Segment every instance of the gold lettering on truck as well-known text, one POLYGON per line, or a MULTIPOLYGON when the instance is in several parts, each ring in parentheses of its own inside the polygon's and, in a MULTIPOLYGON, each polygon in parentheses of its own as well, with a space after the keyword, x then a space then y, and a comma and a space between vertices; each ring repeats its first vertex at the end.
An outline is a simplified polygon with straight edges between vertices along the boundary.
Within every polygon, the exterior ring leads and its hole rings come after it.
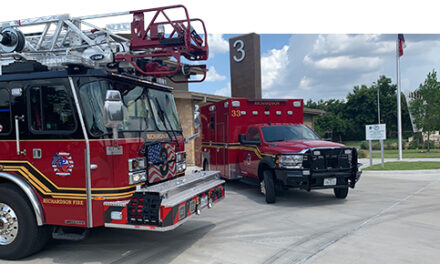
POLYGON ((58 199, 44 198, 43 201, 43 203, 48 204, 65 205, 75 205, 82 206, 84 205, 84 201, 80 200, 62 199, 58 199))
POLYGON ((161 139, 165 139, 169 138, 168 134, 146 134, 146 138, 149 140, 161 139))

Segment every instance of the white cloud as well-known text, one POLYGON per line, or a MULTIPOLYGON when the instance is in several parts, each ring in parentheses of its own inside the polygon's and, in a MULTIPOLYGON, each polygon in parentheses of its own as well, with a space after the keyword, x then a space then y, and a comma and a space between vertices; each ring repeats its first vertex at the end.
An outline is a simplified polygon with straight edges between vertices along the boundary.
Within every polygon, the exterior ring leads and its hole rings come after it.
POLYGON ((225 87, 215 91, 214 93, 215 95, 226 96, 230 97, 231 95, 231 84, 229 83, 227 83, 225 87))
POLYGON ((285 45, 282 49, 272 49, 266 54, 262 56, 261 60, 262 80, 262 84, 263 92, 267 92, 272 89, 276 83, 280 81, 283 76, 283 72, 288 64, 289 62, 288 54, 289 46, 285 45))
POLYGON ((395 41, 389 40, 381 40, 381 35, 369 34, 352 35, 344 34, 332 34, 328 35, 319 35, 316 41, 313 46, 312 55, 317 56, 334 55, 345 54, 354 52, 360 54, 382 54, 392 52, 395 48, 395 41))
POLYGON ((383 63, 382 59, 378 57, 352 57, 346 56, 328 57, 314 61, 308 56, 304 57, 304 62, 307 63, 312 64, 314 67, 325 70, 345 70, 349 69, 353 70, 357 69, 359 70, 368 71, 376 69, 383 63))
POLYGON ((305 76, 300 80, 299 87, 299 89, 306 90, 311 90, 312 88, 311 86, 313 81, 312 79, 305 76))
POLYGON ((216 53, 224 53, 229 52, 229 45, 228 41, 224 39, 222 34, 208 34, 208 42, 210 54, 211 55, 213 56, 216 53))
POLYGON ((216 71, 214 66, 210 66, 208 70, 207 75, 205 81, 210 82, 221 81, 226 79, 226 76, 218 74, 216 71))

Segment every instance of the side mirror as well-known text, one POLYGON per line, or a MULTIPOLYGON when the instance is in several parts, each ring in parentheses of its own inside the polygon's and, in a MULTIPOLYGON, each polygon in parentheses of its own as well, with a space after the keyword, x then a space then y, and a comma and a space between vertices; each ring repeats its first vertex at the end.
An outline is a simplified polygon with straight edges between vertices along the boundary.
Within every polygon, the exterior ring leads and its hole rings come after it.
POLYGON ((196 133, 191 136, 187 138, 185 138, 185 143, 187 143, 192 140, 193 140, 200 135, 200 131, 201 123, 200 117, 199 106, 197 105, 195 105, 194 110, 194 127, 196 131, 197 129, 197 133, 196 133))
POLYGON ((239 134, 238 136, 238 140, 240 144, 246 144, 245 141, 246 141, 246 137, 245 134, 239 134))
POLYGON ((118 135, 117 128, 118 126, 123 124, 123 105, 120 92, 116 90, 107 90, 106 97, 104 107, 104 123, 105 127, 113 129, 113 136, 116 140, 118 135))
POLYGON ((194 110, 194 127, 195 129, 199 129, 201 125, 200 115, 199 106, 200 105, 195 105, 194 110))

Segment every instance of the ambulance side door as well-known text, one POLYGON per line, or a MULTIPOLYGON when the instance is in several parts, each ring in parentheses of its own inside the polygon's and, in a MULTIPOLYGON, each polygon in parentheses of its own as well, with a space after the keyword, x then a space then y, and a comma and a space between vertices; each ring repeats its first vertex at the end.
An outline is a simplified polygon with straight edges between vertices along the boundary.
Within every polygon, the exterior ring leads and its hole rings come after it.
MULTIPOLYGON (((259 155, 258 144, 242 144, 241 152, 240 157, 241 157, 240 168, 243 175, 253 178, 258 178, 258 166, 261 156, 259 155)), ((259 132, 257 127, 250 127, 246 134, 246 140, 256 142, 261 141, 259 132)))

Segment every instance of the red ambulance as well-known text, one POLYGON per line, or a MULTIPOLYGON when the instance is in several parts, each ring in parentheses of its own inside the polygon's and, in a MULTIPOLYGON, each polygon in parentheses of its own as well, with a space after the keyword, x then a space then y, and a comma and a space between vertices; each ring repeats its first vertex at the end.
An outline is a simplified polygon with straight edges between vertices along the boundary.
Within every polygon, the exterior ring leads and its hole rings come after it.
POLYGON ((357 153, 356 149, 337 143, 321 140, 312 129, 303 124, 303 99, 227 99, 222 101, 201 107, 202 134, 201 154, 197 162, 205 170, 218 170, 225 179, 241 179, 258 184, 266 198, 266 203, 274 203, 276 199, 276 193, 281 188, 297 188, 309 191, 313 189, 333 189, 336 197, 344 199, 347 195, 349 187, 354 188, 360 176, 357 153))

